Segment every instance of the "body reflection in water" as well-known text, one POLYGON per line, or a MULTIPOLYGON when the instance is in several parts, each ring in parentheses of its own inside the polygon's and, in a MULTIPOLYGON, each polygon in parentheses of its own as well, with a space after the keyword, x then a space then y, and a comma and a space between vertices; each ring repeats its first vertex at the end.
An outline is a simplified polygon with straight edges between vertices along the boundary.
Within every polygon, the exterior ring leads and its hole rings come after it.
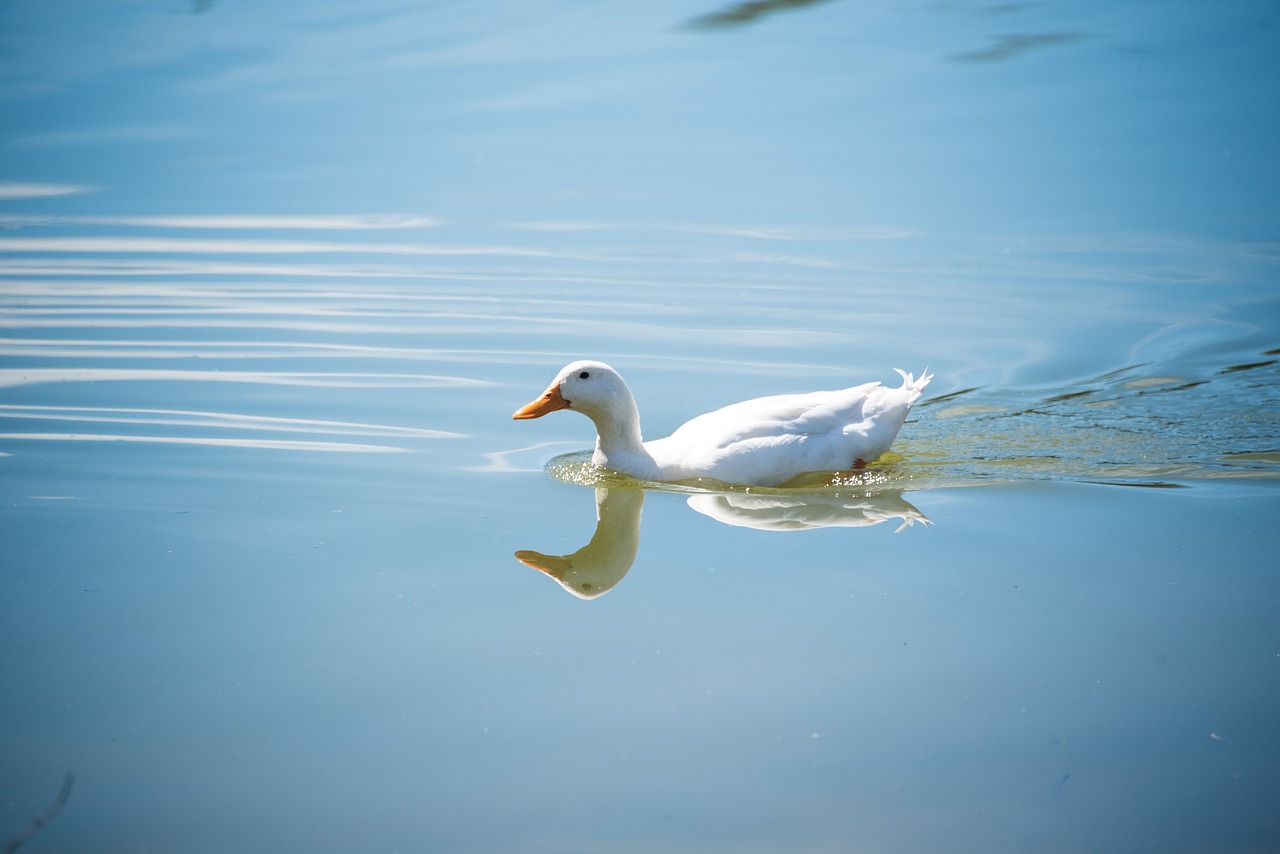
POLYGON ((928 518, 898 493, 869 494, 859 497, 847 496, 803 495, 793 496, 726 493, 722 494, 697 494, 689 497, 688 504, 697 511, 728 525, 774 531, 792 531, 831 527, 858 527, 878 524, 891 519, 901 519, 897 532, 919 521, 928 526, 928 518))
MULTIPOLYGON (((875 525, 891 519, 901 520, 898 531, 919 522, 929 524, 927 517, 895 491, 852 496, 800 494, 796 495, 777 495, 734 493, 701 493, 688 496, 688 504, 696 511, 728 525, 772 531, 792 531, 831 527, 857 527, 875 525)), ((632 567, 639 550, 644 489, 636 487, 596 487, 596 528, 588 544, 568 555, 549 555, 531 550, 518 550, 514 556, 521 562, 547 575, 576 597, 593 600, 615 587, 632 567)))

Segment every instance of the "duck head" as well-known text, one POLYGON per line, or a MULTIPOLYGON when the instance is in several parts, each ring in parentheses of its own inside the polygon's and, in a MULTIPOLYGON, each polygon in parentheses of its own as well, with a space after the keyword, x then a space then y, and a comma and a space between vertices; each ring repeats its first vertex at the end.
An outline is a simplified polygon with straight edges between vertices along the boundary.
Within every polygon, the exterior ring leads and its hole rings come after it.
POLYGON ((513 420, 533 419, 561 409, 573 409, 598 422, 598 416, 608 417, 610 413, 634 411, 634 398, 619 374, 607 364, 594 361, 576 361, 563 368, 542 395, 514 412, 513 420))

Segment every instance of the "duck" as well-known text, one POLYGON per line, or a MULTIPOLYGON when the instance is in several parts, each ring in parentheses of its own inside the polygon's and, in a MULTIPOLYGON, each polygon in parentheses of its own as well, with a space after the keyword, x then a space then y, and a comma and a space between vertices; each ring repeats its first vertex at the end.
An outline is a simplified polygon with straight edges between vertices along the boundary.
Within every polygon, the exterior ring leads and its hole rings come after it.
POLYGON ((560 410, 576 411, 593 420, 597 435, 592 461, 595 466, 643 481, 669 483, 705 479, 741 486, 780 486, 800 476, 820 472, 840 472, 863 468, 890 448, 911 409, 933 377, 926 369, 919 378, 896 368, 903 385, 891 389, 876 381, 838 390, 766 396, 735 403, 689 420, 664 439, 643 440, 638 407, 633 393, 616 369, 603 362, 583 359, 564 366, 541 395, 512 413, 515 420, 535 419, 560 410))

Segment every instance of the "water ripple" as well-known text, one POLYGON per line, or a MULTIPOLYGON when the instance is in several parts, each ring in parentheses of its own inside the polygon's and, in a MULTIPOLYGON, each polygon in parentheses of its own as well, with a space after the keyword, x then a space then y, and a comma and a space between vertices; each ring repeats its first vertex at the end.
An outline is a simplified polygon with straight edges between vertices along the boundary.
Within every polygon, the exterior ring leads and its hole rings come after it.
POLYGON ((393 426, 367 423, 189 410, 101 407, 44 406, 0 404, 0 417, 49 421, 186 426, 300 433, 321 433, 333 435, 397 437, 436 439, 445 438, 463 438, 464 434, 454 432, 415 427, 393 426))
MULTIPOLYGON (((442 242, 384 241, 382 232, 443 227, 443 220, 415 215, 204 215, 109 216, 10 214, 0 220, 18 235, 1 237, 0 388, 8 390, 0 430, 34 422, 51 428, 46 434, 9 429, 6 441, 65 438, 287 448, 362 449, 342 437, 379 437, 382 450, 464 433, 373 423, 417 420, 427 406, 441 428, 480 423, 515 404, 500 390, 535 363, 544 371, 584 354, 606 356, 651 384, 673 371, 693 377, 693 391, 747 397, 785 378, 782 388, 829 387, 907 357, 945 366, 936 385, 958 389, 922 402, 893 455, 842 488, 876 491, 1046 478, 1152 484, 1215 476, 1272 476, 1276 470, 1277 355, 1257 319, 1275 307, 1259 302, 1233 314, 1203 303, 1194 286, 1270 276, 1274 243, 1219 243, 1153 235, 1022 239, 950 236, 956 252, 916 253, 919 241, 945 239, 895 227, 533 221, 476 232, 453 224, 442 242), (486 396, 401 395, 399 389, 486 390, 486 396), (969 306, 977 269, 985 310, 969 306), (383 411, 354 420, 325 414, 383 411)), ((509 473, 539 468, 547 445, 496 452, 492 443, 472 451, 472 470, 509 473)), ((697 413, 697 400, 676 401, 664 386, 653 424, 697 413)))
POLYGON ((0 388, 49 383, 118 381, 158 381, 238 383, 339 388, 408 388, 477 387, 493 384, 489 381, 471 378, 409 374, 344 372, 340 373, 255 371, 101 368, 71 367, 67 368, 22 368, 0 369, 0 388))
POLYGON ((0 433, 0 440, 15 440, 95 442, 149 443, 263 449, 268 450, 305 451, 335 453, 404 453, 406 449, 392 446, 341 442, 247 438, 152 436, 140 435, 81 433, 0 433))
MULTIPOLYGON (((444 224, 444 220, 432 217, 387 214, 345 215, 243 215, 237 214, 188 216, 60 215, 28 215, 0 213, 0 228, 65 225, 94 225, 183 229, 277 230, 369 230, 423 228, 436 227, 444 224)), ((85 191, 74 187, 41 187, 37 185, 27 185, 27 194, 54 195, 85 191)), ((19 192, 13 185, 0 185, 0 198, 6 198, 5 192, 19 192)))

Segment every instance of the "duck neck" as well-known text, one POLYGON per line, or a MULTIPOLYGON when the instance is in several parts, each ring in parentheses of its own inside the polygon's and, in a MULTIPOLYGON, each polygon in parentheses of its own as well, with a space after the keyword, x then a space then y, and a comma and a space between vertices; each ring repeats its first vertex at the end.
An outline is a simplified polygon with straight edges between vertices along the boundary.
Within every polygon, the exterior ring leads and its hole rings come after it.
POLYGON ((638 411, 634 399, 628 398, 614 400, 604 412, 591 416, 597 430, 597 440, 593 460, 597 465, 631 474, 636 467, 634 462, 637 458, 648 459, 648 455, 644 448, 638 411))

